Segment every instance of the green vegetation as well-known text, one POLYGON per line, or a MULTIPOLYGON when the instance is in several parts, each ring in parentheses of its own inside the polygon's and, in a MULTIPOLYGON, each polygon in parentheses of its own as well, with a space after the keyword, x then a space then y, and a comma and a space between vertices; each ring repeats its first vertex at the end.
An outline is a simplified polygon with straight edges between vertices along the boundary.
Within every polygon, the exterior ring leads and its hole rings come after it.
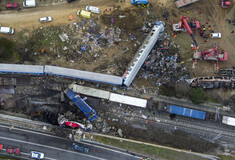
POLYGON ((139 144, 134 142, 122 141, 115 139, 99 136, 94 136, 94 141, 105 144, 121 148, 138 153, 151 157, 158 158, 158 159, 175 160, 189 159, 192 160, 204 160, 204 158, 197 156, 181 152, 174 151, 172 150, 160 148, 143 144, 139 144))
POLYGON ((207 101, 210 102, 215 103, 219 103, 218 99, 217 99, 214 97, 208 97, 207 95, 207 101))
POLYGON ((0 61, 2 62, 6 62, 14 60, 14 56, 15 57, 17 52, 15 50, 15 43, 5 38, 1 37, 0 40, 0 61))
POLYGON ((202 88, 194 88, 192 89, 191 90, 189 96, 193 103, 198 104, 203 103, 206 99, 206 94, 202 88))
POLYGON ((232 156, 219 155, 219 156, 221 159, 222 160, 234 160, 235 158, 235 156, 232 157, 232 156))
POLYGON ((12 156, 1 155, 0 154, 0 159, 3 160, 20 160, 22 159, 11 157, 12 156))
POLYGON ((174 89, 173 87, 161 86, 159 89, 159 93, 162 95, 170 97, 174 96, 178 98, 189 98, 193 103, 197 104, 204 103, 206 101, 212 102, 214 103, 218 103, 218 100, 216 98, 209 96, 206 95, 205 91, 201 88, 190 88, 187 84, 183 83, 179 83, 174 89))
POLYGON ((159 93, 165 96, 170 96, 168 97, 176 96, 176 92, 174 88, 172 87, 161 86, 159 89, 159 93))

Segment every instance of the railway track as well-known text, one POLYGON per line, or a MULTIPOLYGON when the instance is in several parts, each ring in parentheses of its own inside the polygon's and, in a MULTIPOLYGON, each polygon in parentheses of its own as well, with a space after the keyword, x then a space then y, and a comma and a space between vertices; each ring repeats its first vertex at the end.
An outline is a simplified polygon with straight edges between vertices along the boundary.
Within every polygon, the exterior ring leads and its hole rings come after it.
MULTIPOLYGON (((223 128, 220 126, 217 127, 215 126, 213 128, 211 124, 206 125, 205 122, 208 122, 206 121, 200 121, 204 123, 205 124, 201 124, 200 122, 196 123, 197 122, 183 120, 179 119, 175 120, 171 120, 168 118, 163 118, 163 116, 152 117, 152 116, 146 119, 142 117, 139 114, 135 113, 137 114, 127 115, 125 113, 124 117, 125 115, 124 119, 127 121, 143 121, 141 122, 150 125, 155 125, 162 124, 174 127, 177 126, 177 128, 181 128, 188 129, 198 132, 199 131, 208 133, 212 134, 211 133, 218 135, 218 134, 231 138, 235 138, 234 128, 231 127, 231 129, 225 129, 229 127, 231 126, 223 126, 223 128)), ((114 114, 115 116, 120 117, 120 113, 116 113, 110 112, 110 114, 114 114)), ((217 124, 213 124, 215 125, 217 124)))

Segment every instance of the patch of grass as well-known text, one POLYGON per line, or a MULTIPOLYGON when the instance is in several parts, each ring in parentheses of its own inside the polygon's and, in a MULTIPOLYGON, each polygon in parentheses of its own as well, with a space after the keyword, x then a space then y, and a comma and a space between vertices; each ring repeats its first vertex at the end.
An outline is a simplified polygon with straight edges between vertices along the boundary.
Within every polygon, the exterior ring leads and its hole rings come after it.
POLYGON ((222 160, 235 160, 235 156, 232 157, 232 156, 219 155, 219 156, 221 159, 222 160))
POLYGON ((195 160, 204 160, 204 158, 198 156, 192 155, 185 153, 175 151, 167 149, 160 148, 143 144, 140 144, 132 142, 122 141, 110 138, 99 136, 94 136, 94 141, 105 144, 117 147, 142 154, 147 156, 156 158, 160 159, 173 160, 183 160, 181 159, 188 160, 186 159, 195 160))
POLYGON ((15 43, 5 38, 1 37, 0 40, 0 61, 3 62, 8 62, 14 60, 15 56, 17 55, 17 50, 15 48, 15 43))
POLYGON ((1 155, 0 154, 0 159, 3 160, 20 160, 22 159, 11 157, 12 156, 1 155))
POLYGON ((166 96, 173 97, 171 96, 176 96, 176 92, 174 88, 172 87, 161 86, 159 89, 159 93, 166 96))
POLYGON ((193 103, 198 104, 203 103, 206 99, 206 97, 207 99, 206 94, 202 88, 193 88, 193 90, 192 88, 189 96, 193 103))
POLYGON ((207 101, 210 102, 215 103, 219 103, 218 99, 217 99, 214 97, 207 97, 207 101))

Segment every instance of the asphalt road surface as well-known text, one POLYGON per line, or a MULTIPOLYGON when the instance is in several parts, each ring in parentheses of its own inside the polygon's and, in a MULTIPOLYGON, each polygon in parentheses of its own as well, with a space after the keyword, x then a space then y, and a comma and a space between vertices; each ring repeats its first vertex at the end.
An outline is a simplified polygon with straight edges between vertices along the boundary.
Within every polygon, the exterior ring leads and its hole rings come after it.
POLYGON ((73 142, 63 138, 55 136, 42 133, 39 133, 32 131, 16 128, 9 130, 9 126, 0 125, 0 143, 3 144, 5 149, 9 145, 19 147, 23 153, 30 153, 30 151, 39 151, 45 153, 45 159, 52 160, 121 160, 136 160, 142 158, 127 153, 115 150, 106 147, 90 144, 80 144, 90 149, 90 152, 87 154, 78 152, 72 149, 72 144, 73 142))

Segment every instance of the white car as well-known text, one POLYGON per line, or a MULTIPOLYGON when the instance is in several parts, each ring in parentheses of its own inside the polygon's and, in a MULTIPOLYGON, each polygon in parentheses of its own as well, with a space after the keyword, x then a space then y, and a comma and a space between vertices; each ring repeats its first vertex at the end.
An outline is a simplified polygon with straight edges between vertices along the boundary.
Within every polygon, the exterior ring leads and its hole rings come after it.
POLYGON ((43 159, 44 157, 44 153, 39 152, 35 151, 31 151, 30 154, 31 159, 32 158, 39 159, 43 159))
POLYGON ((100 9, 98 7, 90 6, 86 6, 86 9, 85 10, 90 12, 99 14, 100 13, 100 9))
POLYGON ((0 24, 0 33, 9 34, 14 34, 14 29, 9 27, 2 27, 0 24))
POLYGON ((48 22, 52 21, 52 17, 43 17, 38 20, 42 23, 47 22, 48 22))
POLYGON ((212 38, 221 38, 221 33, 211 33, 210 36, 212 38))

